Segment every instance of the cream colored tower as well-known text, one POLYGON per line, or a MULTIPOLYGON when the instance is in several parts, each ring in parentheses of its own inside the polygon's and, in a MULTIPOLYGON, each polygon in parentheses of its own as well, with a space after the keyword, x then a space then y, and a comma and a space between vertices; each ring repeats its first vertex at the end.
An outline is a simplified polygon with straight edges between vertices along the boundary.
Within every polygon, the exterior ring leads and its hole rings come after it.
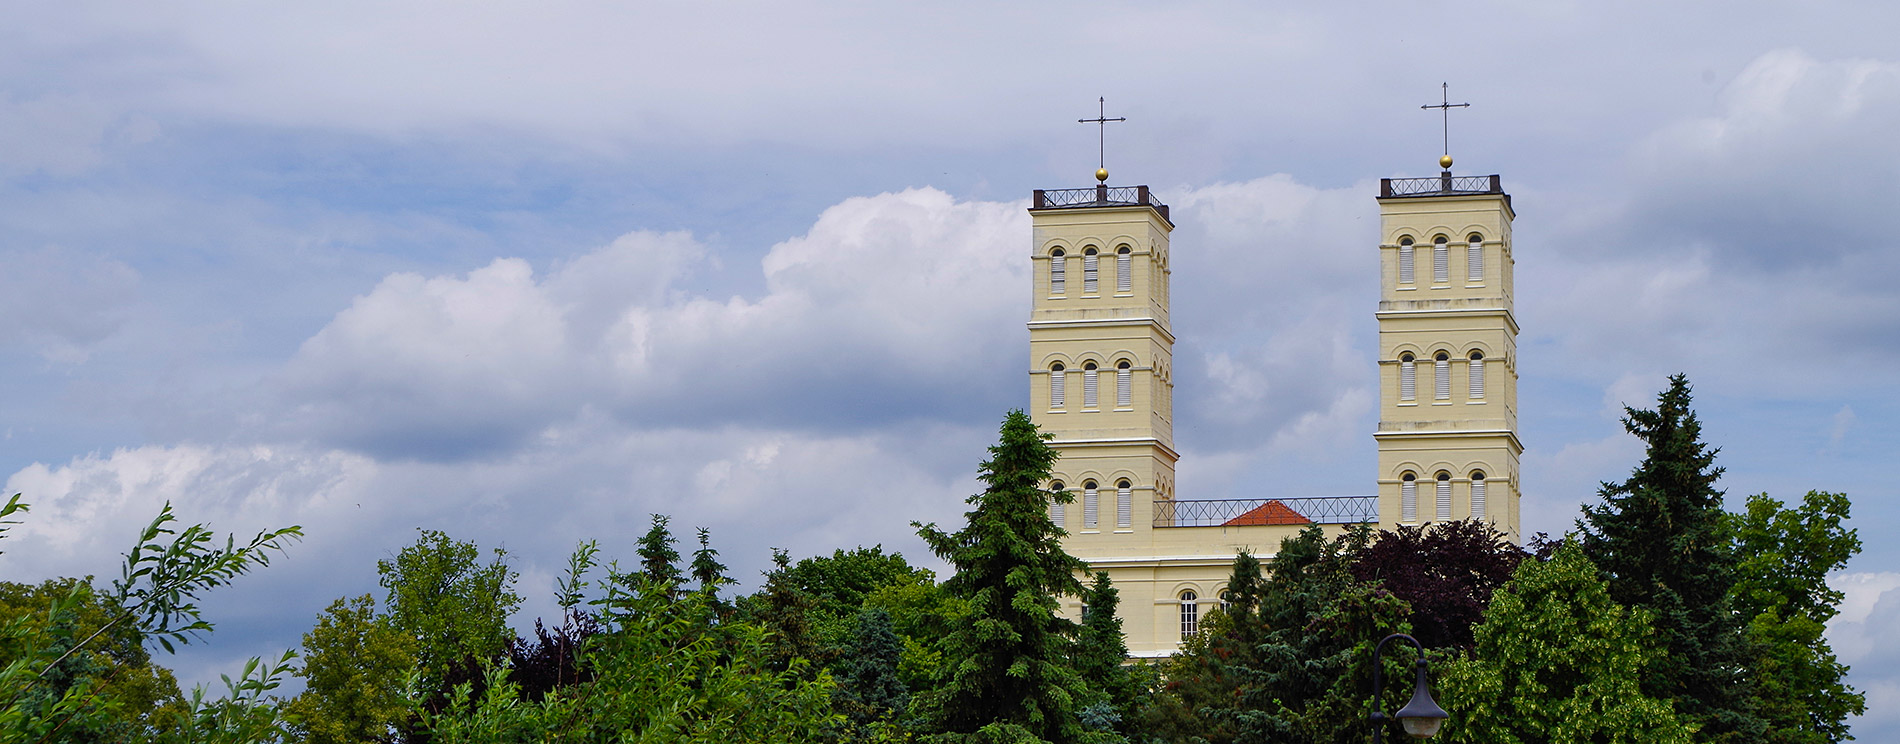
POLYGON ((1512 205, 1497 176, 1453 177, 1447 155, 1441 177, 1383 180, 1381 195, 1381 301, 1378 308, 1381 391, 1377 434, 1380 526, 1411 525, 1473 517, 1489 520, 1514 539, 1519 540, 1519 457, 1523 449, 1517 434, 1515 341, 1518 329, 1513 313, 1512 205))

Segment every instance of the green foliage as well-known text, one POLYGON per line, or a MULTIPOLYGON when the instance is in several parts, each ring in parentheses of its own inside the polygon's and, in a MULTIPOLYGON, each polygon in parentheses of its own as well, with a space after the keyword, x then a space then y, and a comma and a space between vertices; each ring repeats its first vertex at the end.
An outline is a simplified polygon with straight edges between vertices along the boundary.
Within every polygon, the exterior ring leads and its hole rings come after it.
POLYGON ((1058 541, 1063 533, 1048 517, 1049 502, 1073 499, 1068 493, 1042 490, 1057 455, 1024 412, 1010 411, 979 475, 986 490, 971 497, 966 527, 951 535, 931 525, 916 525, 933 551, 957 569, 945 588, 970 602, 969 612, 954 624, 941 649, 949 661, 940 686, 918 697, 917 705, 929 731, 964 740, 1043 740, 1062 744, 1088 739, 1076 712, 1087 688, 1068 660, 1069 645, 1076 632, 1075 623, 1059 616, 1057 596, 1082 593, 1077 576, 1087 566, 1065 552, 1058 541))
POLYGON ((928 570, 910 566, 900 553, 885 554, 881 545, 869 548, 859 547, 849 551, 838 549, 829 556, 819 556, 803 559, 788 567, 785 578, 813 598, 815 611, 827 617, 839 617, 855 621, 856 614, 871 593, 888 586, 932 583, 935 575, 928 570))
POLYGON ((474 669, 481 661, 498 659, 515 637, 507 622, 522 600, 512 589, 517 577, 505 562, 505 551, 495 548, 491 562, 481 564, 479 548, 473 543, 457 541, 437 530, 421 530, 416 544, 403 549, 394 560, 378 560, 379 583, 387 592, 385 603, 389 625, 413 641, 424 690, 443 690, 456 671, 474 669))
POLYGON ((291 672, 295 653, 287 650, 274 664, 253 657, 246 664, 237 680, 232 680, 229 675, 220 675, 226 691, 222 697, 208 700, 205 686, 195 687, 187 704, 184 726, 156 739, 163 744, 254 744, 260 742, 287 741, 291 734, 278 700, 268 694, 280 686, 283 678, 291 672))
POLYGON ((411 705, 406 680, 416 665, 416 640, 393 627, 388 618, 375 616, 375 600, 367 594, 353 600, 338 599, 329 606, 314 628, 303 636, 303 666, 294 673, 306 680, 306 689, 286 706, 286 711, 295 717, 301 738, 310 744, 347 744, 388 740, 398 726, 407 719, 411 705))
POLYGON ((821 657, 820 647, 812 626, 814 599, 790 577, 790 559, 783 550, 773 549, 774 569, 767 572, 765 585, 742 605, 742 617, 766 631, 767 639, 764 651, 768 666, 777 671, 786 671, 799 666, 799 662, 816 663, 821 657))
POLYGON ((1078 711, 1085 728, 1098 731, 1126 731, 1126 725, 1133 722, 1141 698, 1138 679, 1133 670, 1127 665, 1128 655, 1119 609, 1119 594, 1105 571, 1098 571, 1082 594, 1083 618, 1072 656, 1074 667, 1089 691, 1078 711))
POLYGON ((1826 575, 1844 566, 1862 547, 1856 531, 1842 526, 1849 516, 1850 502, 1844 494, 1808 492, 1800 506, 1790 508, 1762 493, 1749 497, 1744 513, 1729 515, 1729 525, 1740 560, 1731 596, 1739 613, 1749 620, 1748 632, 1755 645, 1756 707, 1769 729, 1762 741, 1780 744, 1829 744, 1850 738, 1845 718, 1865 712, 1865 698, 1843 682, 1847 668, 1837 660, 1823 635, 1826 622, 1835 616, 1843 595, 1826 586, 1826 575))
POLYGON ((833 695, 838 710, 843 713, 855 729, 852 740, 874 739, 873 732, 863 730, 879 722, 894 723, 902 717, 908 708, 910 692, 898 673, 903 646, 893 629, 890 613, 882 609, 871 608, 860 611, 849 654, 837 665, 837 687, 833 695))
POLYGON ((1496 592, 1476 635, 1476 645, 1469 657, 1439 666, 1440 703, 1451 715, 1442 734, 1448 742, 1479 744, 1688 744, 1693 730, 1676 716, 1669 701, 1644 694, 1639 683, 1648 669, 1669 662, 1652 648, 1648 612, 1628 609, 1614 602, 1597 569, 1574 543, 1564 543, 1548 562, 1524 561, 1512 581, 1496 592))
POLYGON ((271 552, 282 553, 287 544, 302 537, 301 527, 294 526, 259 533, 243 546, 236 545, 235 536, 227 535, 223 549, 215 546, 215 534, 201 525, 192 525, 179 532, 169 525, 177 520, 168 501, 150 524, 141 533, 136 545, 125 555, 120 578, 114 582, 115 602, 126 611, 125 619, 136 622, 143 635, 172 652, 174 640, 183 644, 196 635, 212 631, 213 625, 202 618, 196 603, 201 592, 226 584, 256 567, 269 566, 271 552))
POLYGON ((4 539, 11 525, 20 524, 21 522, 7 518, 16 514, 29 511, 29 506, 21 500, 22 494, 16 493, 10 497, 5 505, 0 505, 0 539, 4 539))
POLYGON ((716 602, 719 589, 738 583, 725 575, 727 567, 717 560, 718 552, 710 546, 709 530, 703 527, 698 529, 697 534, 699 547, 695 551, 691 565, 691 569, 694 580, 698 582, 700 591, 706 594, 716 602))
POLYGON ((864 607, 884 610, 892 616, 892 628, 904 644, 899 663, 900 677, 913 693, 934 687, 943 676, 944 657, 940 643, 970 610, 968 600, 953 595, 937 583, 926 580, 921 583, 888 585, 872 591, 864 600, 864 607))
POLYGON ((63 655, 100 629, 112 625, 111 629, 65 658, 24 688, 9 686, 4 694, 18 697, 6 712, 16 724, 26 724, 33 710, 44 712, 34 730, 50 731, 57 727, 62 741, 125 741, 172 726, 185 707, 172 672, 153 664, 135 625, 113 622, 124 614, 109 595, 97 594, 86 580, 63 578, 34 585, 0 582, 0 617, 13 619, 0 629, 0 666, 20 668, 0 675, 13 683, 38 668, 33 662, 63 655), (65 702, 64 714, 53 715, 51 709, 65 702))
POLYGON ((683 584, 683 577, 678 566, 680 555, 674 545, 676 541, 668 527, 670 519, 667 515, 653 514, 651 528, 638 541, 638 552, 641 557, 641 576, 655 587, 671 596, 683 584))

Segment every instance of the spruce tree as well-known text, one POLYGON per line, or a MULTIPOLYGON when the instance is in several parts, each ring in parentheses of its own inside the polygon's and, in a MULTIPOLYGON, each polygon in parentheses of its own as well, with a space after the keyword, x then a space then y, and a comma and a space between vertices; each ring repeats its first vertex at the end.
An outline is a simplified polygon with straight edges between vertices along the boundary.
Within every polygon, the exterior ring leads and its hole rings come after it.
POLYGON ((1058 616, 1058 595, 1080 595, 1082 588, 1077 576, 1087 565, 1064 551, 1058 541, 1065 533, 1047 517, 1050 501, 1071 501, 1069 493, 1043 490, 1057 455, 1024 412, 1010 411, 979 477, 986 490, 969 498, 966 527, 950 535, 933 525, 914 525, 933 551, 957 569, 945 588, 971 603, 968 614, 959 619, 941 645, 948 664, 942 684, 917 701, 928 728, 950 741, 977 734, 991 740, 1040 740, 1062 744, 1086 740, 1075 705, 1087 690, 1067 658, 1076 623, 1058 616))
POLYGON ((668 527, 670 517, 660 514, 652 514, 652 527, 639 539, 637 552, 641 557, 641 577, 659 587, 663 587, 669 597, 677 596, 677 590, 683 578, 677 564, 681 556, 674 546, 675 540, 668 527))
POLYGON ((1140 697, 1137 693, 1135 679, 1126 663, 1128 656, 1121 618, 1118 614, 1119 594, 1105 571, 1097 571, 1092 584, 1083 592, 1083 618, 1072 662, 1091 692, 1081 712, 1086 726, 1097 731, 1126 730, 1125 722, 1131 722, 1140 697))
POLYGON ((859 612, 850 653, 837 664, 837 686, 833 693, 835 707, 855 725, 861 727, 880 721, 891 722, 901 717, 907 709, 910 695, 909 690, 900 677, 898 668, 903 646, 893 629, 891 615, 882 608, 866 608, 859 612))
POLYGON ((1729 600, 1736 578, 1737 559, 1725 530, 1721 491, 1714 484, 1724 470, 1714 465, 1716 450, 1701 442, 1699 421, 1691 408, 1690 385, 1684 375, 1674 375, 1654 411, 1626 407, 1625 428, 1646 443, 1646 457, 1623 483, 1603 483, 1600 506, 1586 506, 1580 525, 1584 553, 1605 574, 1614 601, 1652 612, 1658 639, 1670 662, 1651 666, 1642 686, 1647 695, 1674 700, 1677 711, 1699 728, 1699 740, 1759 742, 1767 730, 1754 712, 1749 667, 1752 651, 1743 619, 1729 600))

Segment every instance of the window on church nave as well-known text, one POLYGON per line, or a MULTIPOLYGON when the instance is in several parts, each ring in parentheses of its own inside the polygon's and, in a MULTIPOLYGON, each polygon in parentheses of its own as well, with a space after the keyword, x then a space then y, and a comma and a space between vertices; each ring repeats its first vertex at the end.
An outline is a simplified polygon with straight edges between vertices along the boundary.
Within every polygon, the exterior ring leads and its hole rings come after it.
POLYGON ((1096 481, 1090 480, 1083 483, 1083 529, 1094 529, 1098 528, 1099 504, 1098 488, 1096 481))
POLYGON ((1098 252, 1094 247, 1085 248, 1083 259, 1083 295, 1089 295, 1098 294, 1098 252))
POLYGON ((1482 352, 1473 350, 1469 356, 1468 381, 1468 391, 1470 399, 1481 400, 1485 395, 1485 366, 1482 352))
POLYGON ((1401 239, 1399 249, 1398 265, 1399 276, 1398 281, 1402 284, 1414 284, 1414 245, 1411 237, 1401 239))
POLYGON ((1130 481, 1124 479, 1117 482, 1117 528, 1130 528, 1132 524, 1132 485, 1130 481))
MULTIPOLYGON (((1052 521, 1056 526, 1061 527, 1065 525, 1066 519, 1066 504, 1052 500, 1050 507, 1050 516, 1052 521)), ((1065 487, 1063 482, 1059 481, 1051 482, 1050 489, 1052 493, 1062 491, 1065 487)))
POLYGON ((1486 505, 1486 487, 1485 474, 1481 471, 1472 471, 1470 478, 1470 516, 1474 519, 1481 519, 1485 517, 1486 505))
POLYGON ((1437 519, 1441 521, 1449 521, 1451 517, 1451 493, 1450 474, 1442 471, 1436 475, 1436 505, 1437 519))
POLYGON ((1117 375, 1116 404, 1118 408, 1128 408, 1132 406, 1131 400, 1132 396, 1132 381, 1131 377, 1132 369, 1131 363, 1125 359, 1117 363, 1117 375))
POLYGON ((1060 361, 1051 365, 1049 380, 1050 407, 1053 411, 1065 408, 1066 367, 1060 361))
POLYGON ((1434 284, 1445 284, 1449 282, 1448 252, 1448 239, 1441 235, 1435 238, 1433 254, 1434 276, 1434 284))
POLYGON ((1450 364, 1449 354, 1443 351, 1436 353, 1434 360, 1435 364, 1434 368, 1435 400, 1449 400, 1451 391, 1449 374, 1450 364))
POLYGON ((1132 293, 1132 280, 1131 249, 1124 245, 1117 248, 1117 293, 1132 293))
POLYGON ((1198 594, 1192 590, 1183 590, 1179 596, 1181 633, 1184 639, 1193 636, 1198 630, 1198 594))
POLYGON ((1484 276, 1483 265, 1483 245, 1481 236, 1475 233, 1468 236, 1468 282, 1481 282, 1484 276))
POLYGON ((1416 365, 1414 355, 1409 352, 1400 354, 1400 369, 1399 396, 1401 401, 1415 401, 1416 381, 1416 365))
POLYGON ((1050 269, 1051 285, 1050 294, 1055 295, 1064 295, 1066 291, 1066 254, 1064 250, 1058 248, 1051 252, 1050 269))
POLYGON ((1085 362, 1083 375, 1084 391, 1083 409, 1092 410, 1098 408, 1098 369, 1095 361, 1085 362))
POLYGON ((1415 523, 1417 519, 1417 490, 1416 475, 1410 472, 1402 474, 1401 483, 1401 521, 1407 523, 1415 523))

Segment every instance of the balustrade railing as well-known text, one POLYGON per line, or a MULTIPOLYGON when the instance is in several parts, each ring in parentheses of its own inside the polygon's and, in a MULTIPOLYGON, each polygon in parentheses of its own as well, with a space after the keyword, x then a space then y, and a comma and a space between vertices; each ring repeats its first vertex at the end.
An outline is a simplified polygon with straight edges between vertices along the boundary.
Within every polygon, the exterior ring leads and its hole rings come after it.
POLYGON ((1169 207, 1160 202, 1146 186, 1107 187, 1103 184, 1092 188, 1034 190, 1033 209, 1052 209, 1118 206, 1149 206, 1155 208, 1165 219, 1169 219, 1169 207))
POLYGON ((1336 496, 1332 497, 1307 497, 1200 500, 1159 500, 1154 502, 1153 526, 1158 528, 1171 527, 1244 526, 1324 524, 1352 524, 1378 521, 1378 498, 1374 496, 1336 496))
POLYGON ((1503 194, 1500 175, 1478 176, 1460 176, 1442 175, 1437 177, 1388 179, 1381 179, 1381 197, 1397 197, 1454 194, 1503 194))

